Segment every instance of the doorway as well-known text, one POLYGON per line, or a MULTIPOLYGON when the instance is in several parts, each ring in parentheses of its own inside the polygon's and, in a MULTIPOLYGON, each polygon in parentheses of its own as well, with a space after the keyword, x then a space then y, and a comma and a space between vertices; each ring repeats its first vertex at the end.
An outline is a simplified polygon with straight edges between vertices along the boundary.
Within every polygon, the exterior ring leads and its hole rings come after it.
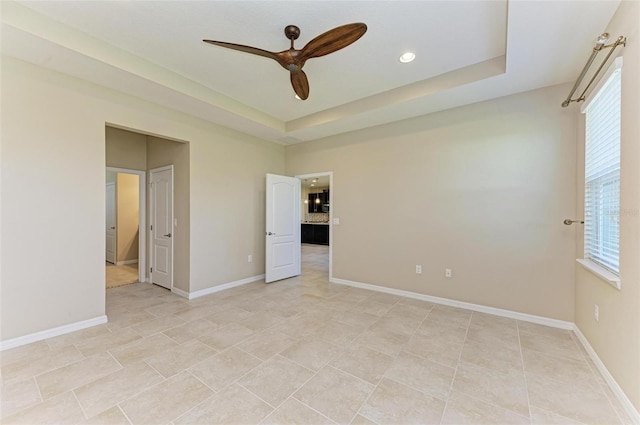
POLYGON ((106 167, 106 248, 105 259, 106 287, 113 287, 131 283, 145 281, 146 259, 145 233, 146 209, 146 171, 111 167, 106 167))
POLYGON ((332 277, 332 263, 333 229, 334 220, 333 215, 333 172, 321 172, 296 176, 301 182, 301 214, 300 218, 302 230, 301 241, 301 252, 302 274, 325 278, 328 282, 332 277))

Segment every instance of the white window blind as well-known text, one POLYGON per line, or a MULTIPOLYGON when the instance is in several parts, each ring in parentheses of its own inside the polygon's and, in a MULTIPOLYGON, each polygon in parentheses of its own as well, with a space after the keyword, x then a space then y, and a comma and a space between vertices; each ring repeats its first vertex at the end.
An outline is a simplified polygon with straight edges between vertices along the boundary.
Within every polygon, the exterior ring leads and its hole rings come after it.
POLYGON ((585 258, 595 262, 614 273, 619 275, 620 183, 620 137, 621 69, 617 68, 608 77, 585 109, 586 117, 585 178, 585 225, 584 230, 585 258))

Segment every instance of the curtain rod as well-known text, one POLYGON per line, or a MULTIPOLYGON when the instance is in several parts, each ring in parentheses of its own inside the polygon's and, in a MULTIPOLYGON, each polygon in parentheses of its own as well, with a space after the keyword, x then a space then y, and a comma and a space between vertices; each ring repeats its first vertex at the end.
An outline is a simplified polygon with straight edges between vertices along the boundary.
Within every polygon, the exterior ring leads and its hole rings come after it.
POLYGON ((572 102, 577 102, 584 101, 586 93, 616 48, 620 45, 626 46, 626 37, 620 35, 615 42, 608 45, 605 44, 609 38, 609 33, 602 33, 596 40, 596 44, 593 48, 591 54, 588 59, 579 76, 575 82, 570 92, 565 101, 562 102, 561 107, 567 107, 572 102), (576 100, 571 98, 581 83, 595 59, 598 53, 602 50, 610 47, 611 49, 594 74, 580 96, 576 100))

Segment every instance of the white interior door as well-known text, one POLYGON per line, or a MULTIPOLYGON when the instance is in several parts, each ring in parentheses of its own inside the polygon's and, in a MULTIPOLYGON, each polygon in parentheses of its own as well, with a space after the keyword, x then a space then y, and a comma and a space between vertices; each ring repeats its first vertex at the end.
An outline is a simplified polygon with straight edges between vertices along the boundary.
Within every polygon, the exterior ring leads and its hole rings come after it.
POLYGON ((106 184, 106 261, 115 264, 116 262, 116 187, 115 183, 111 182, 106 184))
POLYGON ((267 174, 266 179, 266 264, 265 279, 266 283, 299 275, 301 270, 300 261, 300 226, 301 183, 298 178, 267 174))
POLYGON ((172 240, 173 236, 173 166, 151 170, 150 174, 151 192, 150 200, 151 206, 151 282, 169 289, 172 289, 173 249, 173 245, 172 240))

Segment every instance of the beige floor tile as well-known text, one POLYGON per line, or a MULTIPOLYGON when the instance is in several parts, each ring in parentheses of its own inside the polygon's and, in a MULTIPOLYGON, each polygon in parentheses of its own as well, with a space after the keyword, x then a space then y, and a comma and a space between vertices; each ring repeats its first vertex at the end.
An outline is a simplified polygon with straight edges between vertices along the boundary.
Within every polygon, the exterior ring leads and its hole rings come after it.
POLYGON ((374 315, 379 317, 385 314, 393 305, 393 304, 379 302, 368 298, 356 304, 352 307, 352 311, 356 311, 374 315))
POLYGON ((147 337, 184 324, 186 322, 178 317, 172 316, 165 316, 157 318, 132 326, 132 329, 137 333, 143 337, 147 337))
POLYGON ((169 300, 165 303, 146 309, 146 312, 158 317, 170 316, 184 311, 188 310, 190 307, 188 303, 182 300, 177 300, 169 300))
POLYGON ((360 344, 389 355, 397 356, 410 339, 409 336, 395 333, 383 330, 367 330, 359 337, 354 342, 354 344, 360 344))
POLYGON ((279 355, 276 355, 259 366, 240 379, 238 383, 274 407, 278 406, 313 376, 313 373, 307 369, 302 367, 279 355))
POLYGON ((374 331, 385 331, 398 334, 401 334, 409 337, 413 335, 420 325, 423 320, 410 317, 396 316, 390 316, 385 314, 369 327, 369 330, 374 331))
POLYGON ((263 362, 259 359, 245 352, 233 347, 228 349, 201 362, 189 369, 191 373, 214 390, 218 391, 231 384, 263 362))
POLYGON ((334 319, 339 322, 347 324, 354 327, 362 329, 367 328, 379 319, 379 316, 355 310, 349 310, 336 315, 334 319))
POLYGON ((473 327, 489 328, 502 331, 506 333, 517 335, 518 331, 518 322, 514 319, 487 314, 473 311, 470 326, 473 327))
POLYGON ((328 342, 338 345, 346 345, 352 342, 362 333, 362 329, 333 320, 329 320, 323 324, 311 333, 309 335, 318 338, 320 338, 328 342))
POLYGON ((584 425, 583 423, 561 416, 543 409, 532 406, 531 409, 532 421, 531 421, 533 425, 584 425))
POLYGON ((428 320, 436 321, 442 323, 446 323, 449 325, 454 325, 459 327, 468 328, 471 319, 472 313, 471 311, 458 308, 440 305, 436 305, 427 316, 428 320))
POLYGON ((239 323, 244 320, 253 315, 254 313, 240 308, 238 307, 232 306, 222 311, 211 314, 204 316, 204 318, 215 324, 220 325, 220 326, 232 323, 239 323))
POLYGON ((510 350, 520 350, 520 343, 518 334, 511 331, 508 331, 503 328, 487 327, 480 327, 472 324, 468 329, 465 342, 473 342, 510 350))
POLYGON ((111 331, 124 328, 156 318, 151 314, 144 311, 142 305, 138 310, 133 303, 129 303, 129 307, 127 308, 135 309, 135 311, 129 311, 115 315, 115 317, 108 317, 108 321, 107 326, 111 331))
POLYGON ((568 335, 566 338, 558 337, 553 337, 530 333, 520 332, 520 342, 523 349, 564 357, 576 360, 584 360, 584 357, 573 340, 568 335))
POLYGON ((373 384, 377 384, 391 365, 394 359, 393 357, 361 345, 358 345, 351 348, 347 351, 331 362, 332 366, 373 384))
POLYGON ((135 341, 127 345, 110 350, 110 353, 123 365, 128 365, 135 362, 141 361, 155 355, 169 350, 177 346, 178 344, 164 334, 158 334, 135 341))
POLYGON ((517 321, 519 331, 527 333, 540 335, 554 338, 565 339, 569 337, 572 332, 568 330, 560 329, 548 326, 532 323, 531 322, 517 321))
POLYGON ((88 417, 92 417, 109 408, 141 392, 147 388, 157 384, 163 381, 163 377, 149 366, 145 363, 139 362, 131 365, 73 390, 78 400, 88 417))
POLYGON ((574 384, 585 389, 590 388, 597 392, 600 388, 600 384, 593 372, 585 361, 574 360, 567 358, 549 355, 524 349, 522 353, 524 361, 524 369, 527 375, 532 374, 540 376, 542 378, 552 379, 574 384))
POLYGON ((0 352, 0 367, 4 367, 14 362, 19 361, 27 362, 31 359, 45 356, 51 354, 51 350, 46 341, 40 341, 0 352))
POLYGON ((502 345, 495 345, 491 343, 483 342, 479 342, 472 340, 467 340, 464 345, 460 359, 461 362, 478 366, 506 373, 510 370, 522 371, 522 359, 521 352, 518 345, 513 348, 508 348, 502 345))
POLYGON ((491 404, 496 405, 515 412, 524 416, 529 416, 529 409, 527 397, 527 390, 523 373, 504 373, 466 364, 461 364, 458 368, 454 379, 453 390, 458 391, 491 404))
POLYGON ((67 346, 81 343, 88 339, 93 337, 110 333, 109 328, 105 325, 98 325, 100 326, 95 326, 85 329, 58 336, 53 338, 47 339, 46 342, 52 350, 58 349, 67 346))
POLYGON ((442 336, 427 336, 416 334, 410 340, 403 349, 410 353, 448 366, 455 367, 458 363, 463 347, 463 343, 464 337, 458 339, 452 335, 442 336))
POLYGON ((405 300, 401 298, 398 303, 393 306, 384 316, 399 317, 404 317, 414 319, 422 322, 434 307, 433 305, 422 306, 411 304, 404 303, 401 301, 405 300))
POLYGON ((266 360, 288 348, 296 342, 297 340, 279 331, 271 329, 267 329, 249 338, 243 342, 237 345, 237 347, 257 357, 262 360, 266 360))
POLYGON ((385 377, 410 387, 444 400, 446 400, 449 394, 455 371, 455 369, 402 351, 399 356, 395 358, 392 364, 386 372, 385 377))
POLYGON ((349 423, 355 416, 361 406, 374 389, 373 385, 332 367, 326 366, 299 390, 294 393, 293 397, 338 423, 349 423))
POLYGON ((15 414, 21 410, 38 403, 42 401, 42 400, 34 378, 20 381, 14 383, 2 385, 0 392, 0 419, 15 414))
POLYGON ((83 359, 84 357, 80 351, 74 346, 67 346, 60 349, 42 353, 36 356, 29 356, 22 360, 13 361, 2 368, 2 380, 3 384, 9 384, 30 379, 37 375, 59 368, 83 359))
POLYGON ((187 310, 182 311, 174 313, 174 317, 175 316, 187 322, 196 320, 197 319, 201 319, 207 316, 212 314, 212 310, 211 306, 205 304, 203 305, 196 305, 191 307, 187 310))
POLYGON ((116 406, 101 413, 81 423, 81 425, 130 425, 130 423, 122 411, 116 406))
POLYGON ((447 322, 441 322, 429 319, 429 314, 417 330, 415 334, 425 336, 432 338, 437 338, 440 340, 449 340, 462 343, 466 339, 467 331, 467 327, 461 327, 454 322, 451 323, 447 322))
POLYGON ((184 372, 152 387, 120 404, 122 410, 133 424, 157 424, 170 422, 176 419, 208 398, 213 395, 213 391, 187 372, 184 372))
POLYGON ((439 424, 445 407, 445 402, 441 400, 388 379, 383 379, 374 392, 361 409, 359 413, 368 419, 378 424, 439 424))
POLYGON ((295 399, 289 398, 263 422, 260 424, 265 425, 279 425, 283 424, 294 425, 321 425, 332 425, 336 423, 318 412, 301 403, 295 399))
POLYGON ((409 305, 419 307, 424 310, 428 310, 429 311, 433 309, 436 305, 436 304, 426 301, 419 299, 405 297, 401 297, 398 301, 399 306, 400 305, 409 305))
POLYGON ((529 418, 498 406, 488 404, 482 401, 455 391, 448 400, 443 418, 441 423, 444 425, 483 424, 489 425, 502 424, 513 424, 530 425, 531 421, 529 418))
POLYGON ((269 311, 260 311, 253 314, 240 322, 244 326, 256 332, 259 332, 266 329, 271 327, 283 321, 284 317, 277 312, 269 311))
POLYGON ((379 425, 367 418, 359 414, 352 420, 351 425, 379 425))
POLYGON ((209 334, 220 326, 216 325, 205 319, 201 318, 202 319, 196 319, 179 326, 166 330, 162 333, 168 336, 179 344, 187 342, 209 334))
POLYGON ((5 425, 21 424, 26 425, 42 425, 47 424, 56 425, 75 424, 85 419, 84 415, 74 396, 71 392, 67 392, 35 405, 7 418, 3 419, 2 423, 5 425))
POLYGON ((401 299, 399 296, 380 292, 373 292, 367 300, 368 301, 373 301, 381 303, 390 305, 391 306, 393 305, 401 299))
POLYGON ((108 334, 101 335, 90 338, 84 342, 77 345, 78 349, 83 355, 88 357, 101 352, 114 349, 118 347, 123 346, 137 340, 141 340, 141 337, 131 329, 118 329, 120 330, 115 330, 108 334))
POLYGON ((618 424, 620 420, 604 393, 583 388, 579 384, 557 381, 531 374, 527 374, 527 382, 530 402, 532 406, 543 409, 564 417, 581 422, 596 424, 618 424))
POLYGON ((218 328, 211 333, 199 338, 200 341, 220 351, 232 346, 245 340, 254 334, 254 331, 238 323, 232 323, 225 325, 218 328))
POLYGON ((217 351, 205 344, 197 340, 193 340, 154 355, 144 361, 151 366, 157 371, 161 373, 166 379, 179 373, 216 354, 217 351))
POLYGON ((176 425, 186 424, 184 425, 199 424, 207 425, 214 424, 241 424, 245 425, 258 424, 272 412, 273 408, 245 389, 235 384, 226 389, 222 392, 211 397, 173 422, 176 425))
POLYGON ((317 371, 345 350, 339 346, 323 340, 318 339, 314 337, 306 337, 293 344, 288 348, 282 351, 281 355, 313 371, 317 371))
POLYGON ((73 389, 121 369, 121 365, 107 353, 100 353, 93 356, 43 374, 36 377, 36 381, 40 389, 41 395, 45 400, 62 393, 73 389))

